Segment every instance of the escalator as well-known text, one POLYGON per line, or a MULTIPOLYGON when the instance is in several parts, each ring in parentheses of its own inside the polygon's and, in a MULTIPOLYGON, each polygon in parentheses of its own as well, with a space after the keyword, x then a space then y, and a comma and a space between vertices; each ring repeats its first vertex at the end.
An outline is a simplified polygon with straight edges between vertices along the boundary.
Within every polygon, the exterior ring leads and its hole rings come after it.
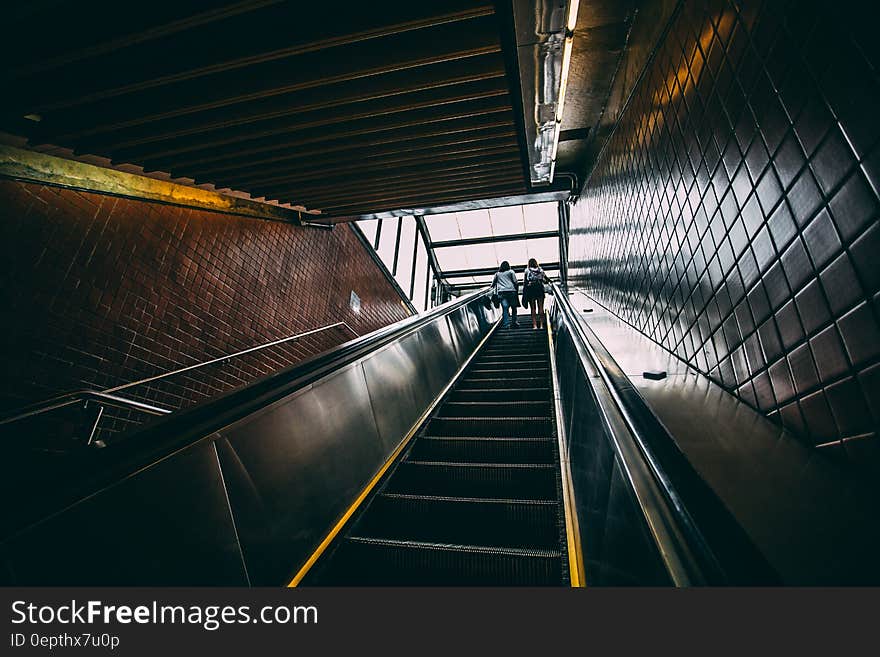
POLYGON ((500 329, 485 289, 366 335, 199 405, 160 418, 133 431, 111 447, 51 456, 23 445, 0 461, 0 495, 15 502, 0 506, 0 585, 276 586, 281 585, 686 585, 773 581, 730 516, 714 499, 652 416, 639 406, 631 386, 584 327, 564 293, 556 289, 549 314, 550 330, 500 329))
POLYGON ((567 585, 568 581, 565 528, 547 332, 528 328, 497 329, 474 359, 347 530, 302 582, 315 585, 567 585))

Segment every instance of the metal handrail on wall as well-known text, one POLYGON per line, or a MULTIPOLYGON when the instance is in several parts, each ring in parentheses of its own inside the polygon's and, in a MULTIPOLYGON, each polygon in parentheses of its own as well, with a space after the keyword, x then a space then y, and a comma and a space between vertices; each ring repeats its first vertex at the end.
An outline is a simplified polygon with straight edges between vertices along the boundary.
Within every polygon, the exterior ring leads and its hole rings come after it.
POLYGON ((20 409, 11 415, 0 419, 0 426, 11 424, 83 402, 83 407, 87 408, 90 402, 97 402, 98 411, 85 444, 91 446, 104 446, 95 438, 105 407, 125 408, 153 415, 166 415, 172 413, 175 409, 158 406, 119 396, 115 393, 220 363, 224 364, 235 358, 239 357, 335 328, 345 328, 356 338, 361 337, 346 322, 340 321, 212 359, 174 370, 103 390, 86 389, 70 392, 20 409))

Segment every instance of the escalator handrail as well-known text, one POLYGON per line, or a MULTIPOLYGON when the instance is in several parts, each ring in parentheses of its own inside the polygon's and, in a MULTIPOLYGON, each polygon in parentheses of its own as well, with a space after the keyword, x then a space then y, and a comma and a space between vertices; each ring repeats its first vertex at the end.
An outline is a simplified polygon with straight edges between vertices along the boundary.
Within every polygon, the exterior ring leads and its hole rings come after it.
MULTIPOLYGON (((564 291, 553 282, 554 298, 577 346, 576 350, 581 361, 587 360, 585 371, 595 370, 602 380, 646 464, 653 481, 629 472, 629 479, 635 491, 635 496, 646 518, 661 517, 661 521, 651 523, 653 536, 662 559, 673 582, 680 587, 704 582, 715 578, 704 572, 706 561, 715 569, 715 557, 706 553, 707 547, 704 540, 698 534, 684 504, 671 481, 655 457, 641 425, 633 416, 621 390, 632 385, 607 352, 600 354, 601 345, 597 345, 590 339, 564 291), (671 518, 675 525, 672 532, 664 532, 661 527, 671 518), (646 508, 643 501, 647 499, 666 508, 646 508), (694 552, 703 553, 703 559, 696 558, 694 552), (662 495, 657 495, 655 490, 644 490, 656 487, 662 495)), ((628 470, 627 460, 632 457, 625 454, 616 440, 611 440, 612 445, 618 458, 628 470)))
MULTIPOLYGON (((167 415, 133 430, 114 448, 70 453, 60 464, 56 462, 39 474, 48 480, 40 495, 24 496, 15 516, 28 519, 16 532, 43 514, 49 513, 82 499, 203 440, 216 438, 216 432, 238 420, 356 361, 372 351, 417 331, 441 317, 448 315, 488 294, 488 287, 441 305, 426 313, 413 316, 337 346, 289 368, 273 373, 200 404, 167 415)), ((32 481, 28 484, 39 486, 39 481, 32 481)))

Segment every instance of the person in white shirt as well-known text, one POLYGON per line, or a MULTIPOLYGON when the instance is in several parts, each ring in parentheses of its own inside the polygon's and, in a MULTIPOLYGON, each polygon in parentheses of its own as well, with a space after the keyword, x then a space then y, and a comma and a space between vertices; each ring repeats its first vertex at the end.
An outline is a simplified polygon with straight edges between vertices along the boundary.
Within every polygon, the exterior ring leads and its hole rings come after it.
POLYGON ((517 316, 518 300, 518 282, 514 271, 511 269, 508 261, 503 261, 500 265, 498 272, 495 273, 492 284, 495 292, 499 297, 503 315, 502 324, 502 329, 512 325, 514 327, 518 326, 517 316))

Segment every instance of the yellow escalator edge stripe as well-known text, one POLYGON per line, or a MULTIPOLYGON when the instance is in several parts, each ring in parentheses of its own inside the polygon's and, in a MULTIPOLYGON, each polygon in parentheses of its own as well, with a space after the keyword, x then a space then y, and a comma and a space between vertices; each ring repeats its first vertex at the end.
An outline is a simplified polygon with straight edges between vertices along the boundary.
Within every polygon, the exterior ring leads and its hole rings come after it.
POLYGON ((545 310, 545 327, 547 331, 551 365, 551 375, 553 379, 554 403, 554 416, 557 426, 557 435, 562 486, 568 560, 571 587, 579 588, 587 586, 585 580, 582 548, 578 523, 575 511, 575 504, 571 471, 568 459, 564 457, 564 447, 561 433, 558 429, 560 421, 557 411, 556 397, 558 390, 558 382, 556 378, 556 367, 553 337, 549 319, 549 311, 545 310))

